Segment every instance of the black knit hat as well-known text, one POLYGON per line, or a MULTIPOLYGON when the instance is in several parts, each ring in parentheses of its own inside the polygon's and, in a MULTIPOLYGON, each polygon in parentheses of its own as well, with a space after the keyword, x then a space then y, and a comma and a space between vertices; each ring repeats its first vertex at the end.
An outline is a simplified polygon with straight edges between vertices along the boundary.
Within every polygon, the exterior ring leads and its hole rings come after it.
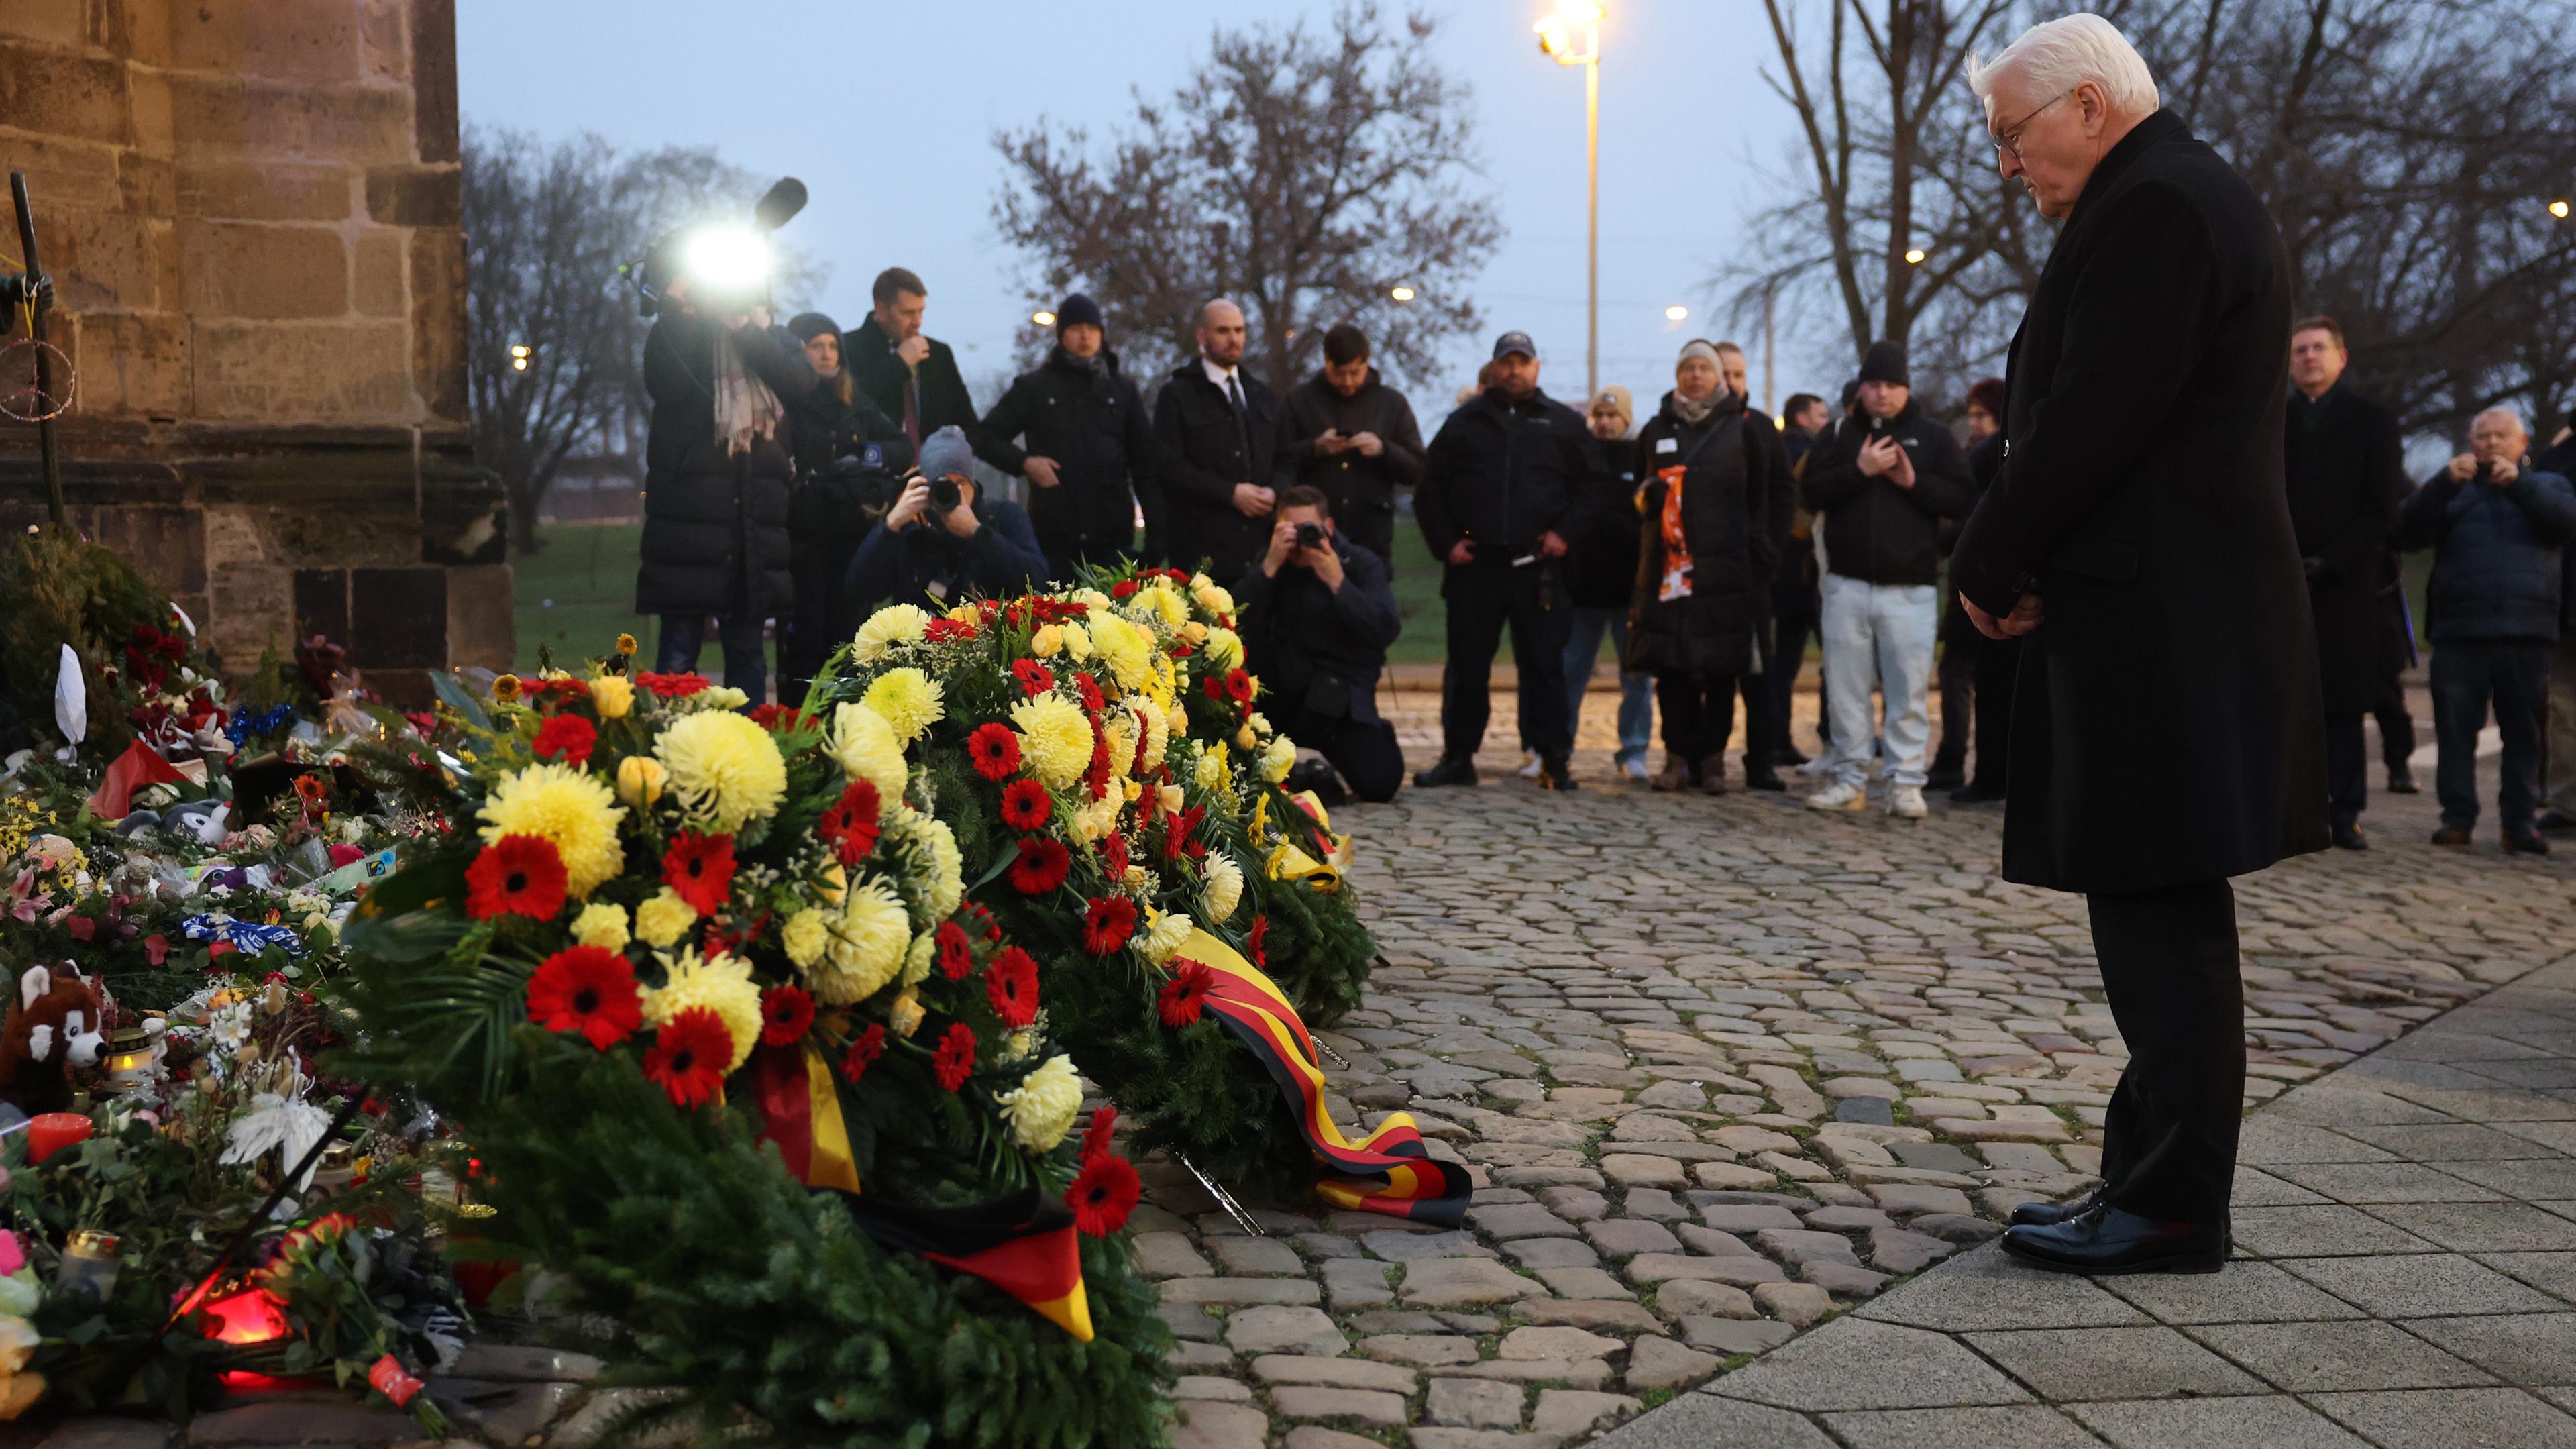
POLYGON ((817 312, 805 312, 797 315, 789 320, 786 328, 801 342, 809 342, 818 335, 830 334, 837 339, 842 335, 842 330, 836 322, 827 315, 817 312))
POLYGON ((1882 340, 1872 343, 1864 355, 1859 374, 1860 380, 1910 386, 1906 354, 1901 345, 1889 340, 1882 340))
POLYGON ((1077 292, 1067 295, 1056 311, 1056 325, 1059 331, 1072 325, 1087 325, 1105 330, 1105 317, 1099 304, 1087 294, 1077 292))

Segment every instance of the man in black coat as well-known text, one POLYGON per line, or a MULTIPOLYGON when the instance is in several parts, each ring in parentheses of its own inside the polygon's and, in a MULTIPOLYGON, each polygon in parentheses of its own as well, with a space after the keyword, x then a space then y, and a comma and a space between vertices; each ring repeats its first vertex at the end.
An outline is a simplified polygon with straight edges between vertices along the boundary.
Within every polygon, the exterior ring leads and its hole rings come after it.
POLYGON ((1116 353, 1105 347, 1103 310, 1086 294, 1068 295, 1055 314, 1058 340, 1041 367, 1020 376, 982 422, 988 461, 1008 472, 1026 475, 1031 485, 1029 511, 1052 578, 1068 583, 1083 563, 1107 565, 1137 554, 1134 520, 1139 497, 1146 499, 1149 519, 1157 514, 1159 449, 1136 386, 1120 372, 1116 353))
POLYGON ((1295 482, 1319 489, 1329 502, 1342 537, 1373 550, 1390 565, 1397 492, 1418 485, 1424 468, 1423 444, 1412 408, 1402 394, 1384 384, 1370 364, 1369 342, 1360 329, 1345 322, 1328 330, 1323 341, 1324 364, 1317 374, 1285 395, 1278 455, 1284 470, 1293 470, 1295 482))
POLYGON ((938 612, 973 597, 1006 598, 1025 593, 1042 582, 1045 562, 1027 515, 1017 503, 981 495, 974 482, 971 444, 953 425, 934 434, 923 446, 919 472, 849 560, 844 587, 859 619, 891 603, 911 604, 938 612), (944 480, 953 491, 953 505, 941 509, 930 480, 944 480))
POLYGON ((1317 750, 1359 798, 1377 803, 1392 799, 1401 783, 1404 759, 1392 725, 1376 708, 1375 691, 1388 648, 1400 633, 1400 619, 1383 560, 1372 551, 1353 546, 1337 532, 1329 500, 1316 488, 1293 484, 1283 490, 1263 555, 1233 586, 1247 667, 1260 678, 1273 726, 1300 745, 1317 750), (1318 537, 1301 543, 1300 527, 1313 527, 1318 537))
POLYGON ((1520 734, 1540 756, 1542 785, 1573 790, 1563 661, 1573 614, 1562 563, 1572 538, 1586 537, 1600 511, 1612 505, 1612 485, 1603 452, 1580 415, 1538 390, 1539 358, 1528 334, 1512 330, 1497 340, 1486 390, 1451 413, 1431 442, 1414 508, 1432 556, 1443 560, 1447 631, 1442 706, 1443 755, 1414 779, 1420 787, 1476 783, 1474 759, 1490 715, 1489 687, 1492 659, 1508 625, 1517 672, 1520 734))
POLYGON ((951 347, 921 332, 926 312, 926 286, 916 272, 893 266, 874 279, 870 318, 843 339, 844 358, 857 383, 881 412, 897 423, 915 448, 942 427, 958 426, 974 446, 977 455, 997 467, 1003 466, 990 441, 982 435, 971 397, 962 379, 951 347))
POLYGON ((1234 303, 1221 297, 1204 306, 1196 333, 1200 356, 1176 369, 1157 397, 1153 427, 1165 459, 1162 496, 1163 519, 1157 520, 1148 501, 1148 538, 1159 534, 1168 562, 1188 570, 1203 566, 1215 579, 1238 577, 1263 550, 1274 509, 1281 411, 1277 393, 1241 367, 1247 334, 1244 315, 1234 303))
POLYGON ((1972 73, 2006 179, 2021 179, 2046 217, 2065 221, 2011 349, 2004 466, 1970 517, 1951 560, 1952 581, 1987 636, 2027 636, 2015 700, 2003 858, 2007 880, 2087 894, 2100 976, 2130 1057, 2107 1113, 2101 1190, 2089 1204, 2018 1209, 2005 1249, 2044 1266, 2073 1271, 2215 1271, 2224 1260, 2246 1056, 2232 877, 2326 845, 2321 714, 2306 589, 2285 493, 2282 452, 2291 276, 2277 231, 2252 188, 2160 101, 2146 64, 2106 19, 2083 13, 2040 24, 1972 73))
POLYGON ((2357 821, 2367 800, 2367 757, 2362 723, 2402 660, 2402 646, 2391 635, 2383 599, 2386 554, 2401 504, 2409 492, 2397 419, 2387 408, 2339 385, 2349 357, 2341 327, 2329 316, 2303 318, 2292 328, 2285 447, 2286 493, 2309 590, 2323 709, 2329 824, 2336 847, 2365 850, 2369 844, 2357 821))

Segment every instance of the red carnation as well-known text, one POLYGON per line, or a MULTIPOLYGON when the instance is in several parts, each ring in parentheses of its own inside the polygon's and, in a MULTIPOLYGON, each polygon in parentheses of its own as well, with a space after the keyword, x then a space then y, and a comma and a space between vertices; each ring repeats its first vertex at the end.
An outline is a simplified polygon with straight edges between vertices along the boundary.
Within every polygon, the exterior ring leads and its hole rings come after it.
POLYGON ((731 834, 704 835, 694 831, 682 831, 675 837, 663 861, 663 882, 702 916, 714 916, 727 899, 736 865, 731 834))
POLYGON ((967 901, 962 912, 978 934, 988 941, 997 942, 1001 939, 1001 933, 997 922, 990 911, 981 902, 967 901))
POLYGON ((1104 1153, 1088 1158, 1067 1191, 1065 1200, 1074 1212, 1077 1229, 1090 1236, 1104 1237, 1122 1228, 1140 1199, 1141 1183, 1135 1168, 1122 1157, 1104 1153))
POLYGON ((1033 958, 1019 947, 1010 946, 996 954, 987 973, 987 992, 993 1009, 1006 1025, 1014 1029, 1028 1026, 1035 1018, 1038 1007, 1037 965, 1033 958))
POLYGON ((621 954, 593 946, 575 946, 549 956, 537 969, 529 982, 527 1008, 530 1021, 548 1031, 581 1034, 595 1049, 603 1051, 633 1035, 642 1025, 642 998, 629 961, 621 954))
POLYGON ((1088 672, 1076 672, 1074 679, 1078 694, 1087 712, 1096 716, 1104 709, 1106 701, 1094 677, 1088 672))
POLYGON ((1025 696, 1032 697, 1051 691, 1056 685, 1056 678, 1048 667, 1032 659, 1019 659, 1012 662, 1012 671, 1025 696))
POLYGON ((803 1038, 815 1019, 814 999, 803 989, 789 985, 772 988, 762 994, 763 1026, 760 1039, 767 1045, 789 1045, 803 1038))
POLYGON ((485 847, 467 870, 468 914, 481 921, 503 914, 517 914, 540 920, 550 920, 562 910, 565 902, 567 875, 555 845, 542 837, 512 833, 485 847))
POLYGON ((1268 926, 1267 915, 1257 915, 1248 935, 1247 945, 1250 956, 1257 966, 1266 966, 1266 957, 1264 946, 1268 926))
POLYGON ((949 981, 960 981, 974 969, 974 960, 969 941, 963 929, 953 921, 942 922, 935 933, 938 966, 949 981))
POLYGON ((768 731, 779 732, 791 728, 798 717, 798 709, 782 703, 764 703, 751 710, 748 716, 752 721, 768 731))
POLYGON ((1196 1022, 1201 1016, 1205 1000, 1214 984, 1214 973, 1204 964, 1184 958, 1175 958, 1175 974, 1159 991, 1157 1001, 1158 1014, 1165 1026, 1176 1029, 1196 1022))
POLYGON ((1086 1162, 1109 1151, 1113 1129, 1118 1115, 1115 1106, 1105 1104, 1096 1108, 1081 1142, 1079 1160, 1086 1162))
POLYGON ((1221 676, 1211 674, 1203 679, 1201 688, 1204 695, 1211 701, 1222 704, 1229 702, 1224 681, 1221 676))
POLYGON ((967 743, 969 757, 976 771, 989 781, 1003 781, 1016 773, 1021 763, 1021 750, 1018 735, 1005 724, 990 722, 980 726, 970 734, 967 743))
POLYGON ((1009 867, 1009 879, 1012 886, 1024 895, 1037 896, 1052 892, 1064 883, 1070 868, 1069 852, 1062 843, 1047 837, 1021 837, 1017 843, 1017 857, 1009 867))
POLYGON ((597 729, 589 721, 574 715, 554 715, 545 720, 533 742, 533 752, 539 757, 579 767, 588 765, 597 739, 597 729))
POLYGON ((969 641, 977 637, 978 627, 974 621, 939 617, 928 621, 925 630, 925 639, 931 642, 958 642, 969 641))
POLYGON ((1105 732, 1096 716, 1091 722, 1093 741, 1092 755, 1084 776, 1087 789, 1094 800, 1106 799, 1111 765, 1105 732))
POLYGON ((712 687, 710 680, 696 672, 660 673, 649 671, 637 671, 633 677, 637 685, 658 696, 665 698, 688 697, 712 687))
POLYGON ((870 853, 879 836, 881 801, 876 785, 866 780, 853 780, 847 785, 839 799, 817 818, 817 835, 835 843, 838 861, 845 866, 856 865, 870 853))
POLYGON ((1085 950, 1096 956, 1109 955, 1125 945, 1133 933, 1137 918, 1136 906, 1132 900, 1122 895, 1089 900, 1083 931, 1085 950))
POLYGON ((959 1090, 972 1073, 976 1052, 976 1042, 973 1030, 961 1021, 949 1027, 933 1057, 934 1070, 942 1089, 953 1093, 959 1090))
POLYGON ((1140 591, 1142 585, 1140 580, 1135 577, 1121 580, 1114 584, 1111 592, 1114 598, 1123 601, 1140 591))
POLYGON ((1113 834, 1102 842, 1102 852, 1108 873, 1113 880, 1123 878, 1129 864, 1129 853, 1127 843, 1123 837, 1113 834))
POLYGON ((680 1011, 658 1031, 655 1045, 644 1053, 644 1070, 648 1078, 662 1085, 672 1102, 686 1110, 718 1096, 732 1060, 733 1042, 721 1018, 710 1008, 694 1007, 680 1011))
POLYGON ((1053 803, 1044 786, 1037 780, 1024 778, 1013 781, 1002 790, 999 812, 1003 824, 1016 831, 1032 831, 1043 828, 1053 817, 1053 803))
POLYGON ((881 1024, 873 1024, 850 1045, 839 1066, 839 1071, 846 1081, 855 1084, 861 1080, 869 1068, 883 1053, 887 1029, 881 1024))

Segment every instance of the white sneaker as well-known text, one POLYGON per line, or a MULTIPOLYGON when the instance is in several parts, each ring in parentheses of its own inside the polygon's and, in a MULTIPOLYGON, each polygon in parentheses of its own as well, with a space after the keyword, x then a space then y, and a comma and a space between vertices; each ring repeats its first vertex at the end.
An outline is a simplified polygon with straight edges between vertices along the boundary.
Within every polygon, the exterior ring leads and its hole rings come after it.
POLYGON ((1542 760, 1538 754, 1532 752, 1527 754, 1526 764, 1516 772, 1519 778, 1535 780, 1542 772, 1542 760))
POLYGON ((1916 786, 1891 786, 1888 797, 1888 809, 1891 816, 1902 819, 1919 820, 1927 817, 1928 811, 1922 789, 1916 786))
POLYGON ((1867 808, 1867 796, 1864 786, 1848 783, 1836 782, 1806 797, 1804 802, 1807 808, 1823 811, 1861 812, 1867 808))
POLYGON ((1628 780, 1641 783, 1650 779, 1651 775, 1644 763, 1642 757, 1632 757, 1620 762, 1619 767, 1620 773, 1628 780))

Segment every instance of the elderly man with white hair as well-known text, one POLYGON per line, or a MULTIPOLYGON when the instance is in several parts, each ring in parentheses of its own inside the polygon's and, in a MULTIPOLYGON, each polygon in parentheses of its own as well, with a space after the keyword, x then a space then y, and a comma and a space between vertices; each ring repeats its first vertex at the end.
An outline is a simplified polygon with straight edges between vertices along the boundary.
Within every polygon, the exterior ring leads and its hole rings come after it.
POLYGON ((2086 894, 2100 972, 2130 1058, 2106 1115, 2102 1187, 2085 1203, 2019 1209, 2005 1248, 2044 1267, 2085 1272, 2216 1271, 2226 1257, 2245 1056, 2232 878, 2327 844, 2321 703, 2306 588, 2286 497, 2283 452, 2291 277, 2276 229, 2253 189, 2161 103, 2147 65, 2106 19, 2083 13, 2035 26, 1969 76, 1985 108, 2002 176, 2023 182, 2043 215, 2063 224, 2011 350, 2002 467, 1965 525, 1950 570, 1971 620, 1993 638, 2028 636, 2014 699, 2003 868, 2008 880, 2086 894))
POLYGON ((2434 654, 2430 670, 2438 751, 2436 789, 2442 817, 2435 845, 2467 845, 2479 815, 2475 770, 2478 737, 2491 705, 2503 745, 2498 805, 2505 850, 2544 855, 2550 847, 2534 827, 2539 795, 2540 738, 2551 651, 2561 630, 2562 548, 2576 533, 2576 491, 2564 477, 2524 465, 2528 436, 2521 416, 2509 406, 2481 411, 2470 424, 2470 450, 2453 458, 2405 502, 2399 526, 2400 547, 2436 550, 2426 605, 2434 654))

